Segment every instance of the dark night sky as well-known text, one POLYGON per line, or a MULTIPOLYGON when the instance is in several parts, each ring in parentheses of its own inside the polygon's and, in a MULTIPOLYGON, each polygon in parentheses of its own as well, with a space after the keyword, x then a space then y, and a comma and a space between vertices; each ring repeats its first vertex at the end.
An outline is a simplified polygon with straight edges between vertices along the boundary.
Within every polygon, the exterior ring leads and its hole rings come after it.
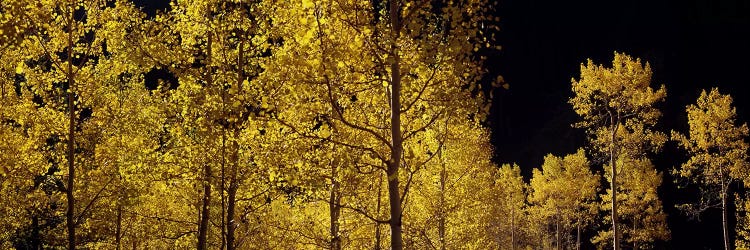
MULTIPOLYGON (((658 129, 667 132, 672 129, 687 132, 685 108, 688 103, 694 103, 701 90, 715 86, 734 97, 740 122, 750 120, 750 103, 746 85, 750 83, 745 72, 750 72, 750 1, 706 0, 636 0, 616 2, 596 0, 574 1, 544 0, 500 0, 498 13, 501 19, 499 43, 504 47, 491 69, 502 74, 511 87, 506 91, 497 89, 491 115, 492 141, 496 148, 496 161, 504 163, 517 162, 528 179, 532 168, 541 166, 544 155, 551 153, 558 155, 568 154, 585 145, 585 136, 581 130, 570 127, 578 118, 566 100, 572 96, 570 78, 579 76, 579 65, 589 57, 601 65, 611 63, 614 51, 623 52, 650 62, 654 73, 653 84, 665 84, 668 93, 667 100, 661 107, 664 115, 658 129)), ((660 192, 672 233, 672 241, 658 247, 669 249, 718 249, 722 247, 721 218, 718 210, 705 215, 700 223, 689 221, 674 209, 674 204, 693 198, 696 194, 677 189, 667 172, 685 160, 684 153, 672 143, 667 143, 662 153, 652 157, 657 167, 665 176, 660 192)))

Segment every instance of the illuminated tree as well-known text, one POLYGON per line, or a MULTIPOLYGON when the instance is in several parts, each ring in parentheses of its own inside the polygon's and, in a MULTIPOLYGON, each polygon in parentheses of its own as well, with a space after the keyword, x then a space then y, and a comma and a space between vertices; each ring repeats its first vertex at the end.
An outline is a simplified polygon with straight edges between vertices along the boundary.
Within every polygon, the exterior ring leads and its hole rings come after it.
MULTIPOLYGON (((588 132, 598 151, 609 156, 611 176, 608 180, 613 190, 617 190, 617 177, 619 172, 616 166, 616 161, 621 153, 641 154, 643 148, 649 148, 658 149, 663 136, 651 132, 651 128, 662 114, 653 105, 664 100, 666 93, 664 87, 654 91, 650 86, 652 73, 648 62, 644 66, 639 59, 634 59, 624 54, 615 53, 611 68, 595 64, 590 60, 581 65, 581 74, 579 80, 572 79, 572 88, 574 95, 569 101, 576 113, 584 119, 577 126, 587 128, 588 132), (640 133, 645 135, 628 144, 640 146, 637 150, 630 149, 626 150, 623 146, 623 140, 617 136, 620 130, 625 130, 629 133, 640 133)), ((614 249, 620 249, 617 202, 612 202, 611 212, 614 249)), ((611 200, 617 201, 617 192, 611 192, 611 200)), ((624 167, 622 171, 630 171, 624 167)))
MULTIPOLYGON (((13 141, 8 152, 31 149, 37 152, 27 152, 28 157, 42 156, 43 162, 21 161, 33 165, 25 177, 34 177, 33 185, 29 187, 21 180, 14 181, 17 189, 42 189, 46 197, 38 196, 31 200, 48 207, 34 205, 27 212, 53 211, 58 207, 65 207, 66 239, 67 249, 74 249, 78 246, 97 246, 107 232, 109 202, 106 197, 118 190, 116 164, 111 164, 111 141, 123 135, 110 135, 115 124, 123 125, 117 133, 144 128, 142 121, 159 121, 147 109, 149 99, 137 77, 127 77, 138 73, 136 69, 113 53, 121 42, 113 25, 116 14, 128 7, 120 4, 109 5, 102 1, 15 1, 10 4, 2 3, 3 30, 12 30, 9 37, 12 43, 3 44, 2 58, 15 66, 15 75, 10 86, 3 80, 3 100, 13 112, 5 113, 3 118, 9 126, 3 133, 11 139, 24 139, 13 141), (128 111, 110 116, 127 98, 138 98, 137 102, 130 102, 123 108, 147 112, 134 116, 128 111), (65 193, 66 207, 59 203, 59 192, 65 193), (14 93, 6 92, 7 87, 14 86, 14 93), (16 134, 22 127, 24 132, 16 134), (123 102, 111 101, 116 98, 123 102)), ((47 236, 41 236, 36 228, 37 241, 34 247, 41 247, 41 237, 49 244, 60 246, 63 241, 57 237, 65 234, 56 230, 47 236)), ((57 228, 48 220, 40 226, 38 215, 31 215, 33 227, 57 228)), ((123 158, 136 158, 137 152, 128 150, 119 152, 123 158)), ((133 149, 137 143, 150 141, 139 137, 123 147, 133 149)))
POLYGON ((282 146, 288 150, 298 149, 305 154, 297 158, 288 157, 295 153, 279 154, 271 160, 283 163, 282 167, 269 169, 269 176, 278 188, 285 190, 298 190, 298 194, 289 197, 285 200, 271 201, 276 208, 267 222, 273 229, 267 239, 270 244, 282 248, 305 249, 360 249, 373 248, 378 245, 378 231, 381 224, 373 222, 364 215, 371 215, 381 218, 385 208, 376 202, 384 199, 385 178, 377 172, 366 174, 361 171, 366 167, 357 162, 359 156, 335 144, 323 142, 317 145, 307 145, 302 141, 296 139, 296 143, 282 146))
POLYGON ((554 222, 556 247, 560 249, 562 244, 561 233, 568 235, 572 229, 576 231, 576 248, 580 249, 580 238, 581 228, 585 228, 592 223, 596 213, 595 199, 599 186, 599 176, 591 172, 589 168, 589 162, 583 150, 579 149, 576 153, 562 157, 547 155, 541 170, 534 169, 530 185, 529 202, 538 207, 543 216, 554 222))
POLYGON ((504 164, 498 168, 492 176, 493 180, 490 188, 485 188, 486 192, 485 201, 490 207, 483 213, 482 217, 485 222, 486 230, 494 244, 493 248, 498 249, 521 249, 525 247, 533 246, 535 239, 531 239, 531 222, 528 218, 527 210, 526 197, 528 186, 523 180, 519 166, 515 164, 504 164))
MULTIPOLYGON (((409 248, 428 248, 445 249, 468 248, 488 248, 487 242, 497 240, 491 235, 492 228, 487 226, 487 211, 503 209, 495 206, 501 204, 489 201, 502 194, 493 191, 502 190, 495 187, 496 173, 496 166, 490 162, 492 152, 487 131, 479 127, 466 124, 454 123, 450 125, 443 123, 448 131, 435 133, 431 131, 423 134, 429 136, 419 139, 423 144, 440 143, 441 137, 444 142, 435 154, 436 159, 428 163, 423 170, 406 179, 411 183, 410 187, 413 191, 405 202, 404 209, 404 218, 405 246, 409 248)), ((415 158, 414 153, 407 152, 406 159, 415 158)), ((519 194, 516 199, 523 201, 523 195, 519 194)), ((513 188, 502 186, 503 190, 513 188)), ((499 218, 494 220, 507 219, 499 218)))
MULTIPOLYGON (((617 200, 620 210, 618 214, 624 240, 632 245, 634 249, 653 249, 652 243, 658 240, 665 241, 670 239, 670 231, 667 226, 666 219, 657 191, 662 181, 662 175, 657 172, 650 160, 646 158, 634 159, 622 154, 617 163, 624 168, 628 167, 629 171, 623 171, 617 187, 621 197, 617 200)), ((600 247, 609 246, 609 240, 612 236, 612 231, 603 230, 591 241, 597 243, 600 247)), ((602 196, 602 209, 606 211, 611 208, 611 189, 607 189, 607 195, 602 196)), ((609 171, 605 169, 605 174, 610 175, 609 171)))
POLYGON ((258 163, 279 133, 270 120, 269 98, 274 98, 255 80, 263 69, 261 64, 270 46, 266 33, 269 23, 267 10, 263 2, 196 1, 174 1, 169 12, 157 15, 154 19, 145 23, 140 34, 136 38, 140 41, 137 56, 142 57, 143 64, 167 72, 176 78, 173 89, 167 93, 170 118, 170 152, 163 159, 193 173, 199 172, 201 190, 197 190, 201 204, 197 235, 197 248, 204 249, 215 246, 230 250, 239 247, 244 241, 237 238, 247 227, 249 215, 270 203, 264 198, 269 196, 268 180, 263 178, 265 166, 258 163), (221 243, 210 242, 208 236, 215 233, 220 235, 221 243))
POLYGON ((402 178, 414 175, 433 157, 426 152, 437 152, 440 143, 420 146, 419 139, 441 121, 472 117, 477 120, 484 119, 489 107, 477 82, 483 74, 482 65, 472 58, 473 51, 487 45, 480 32, 490 26, 486 12, 489 5, 486 1, 459 1, 446 4, 429 2, 409 3, 395 0, 381 3, 342 1, 302 1, 280 2, 273 16, 277 35, 284 38, 283 47, 274 51, 274 58, 266 71, 267 82, 287 96, 271 100, 270 105, 279 111, 276 119, 305 138, 325 139, 360 156, 359 162, 386 174, 390 218, 384 219, 372 214, 366 215, 378 223, 389 224, 391 231, 391 249, 403 248, 402 223, 403 206, 409 184, 402 182, 402 178), (329 129, 339 132, 333 137, 318 133, 329 129), (404 159, 410 149, 414 153, 414 158, 404 159), (487 21, 487 26, 477 25, 487 21))
POLYGON ((728 95, 723 95, 719 93, 718 89, 714 88, 710 92, 702 91, 695 105, 687 105, 689 132, 688 137, 673 131, 673 138, 688 151, 690 158, 677 173, 681 177, 687 178, 701 185, 701 201, 697 204, 686 204, 681 207, 691 214, 697 215, 709 208, 720 205, 722 212, 722 223, 725 249, 730 249, 729 234, 727 223, 727 200, 730 184, 736 181, 747 181, 750 170, 747 159, 748 145, 745 139, 748 134, 747 124, 737 125, 736 118, 736 111, 732 104, 732 98, 728 95))
MULTIPOLYGON (((478 248, 487 237, 483 201, 492 196, 481 188, 494 181, 487 131, 480 125, 489 112, 488 86, 480 84, 485 72, 478 51, 493 49, 493 37, 487 35, 498 20, 488 17, 493 5, 485 0, 464 0, 447 3, 424 1, 230 1, 208 0, 172 1, 169 9, 148 17, 129 0, 18 1, 0 1, 0 60, 0 139, 9 143, 0 146, 0 210, 3 214, 0 237, 17 239, 23 247, 148 248, 259 248, 274 240, 279 247, 302 248, 309 242, 332 249, 378 247, 390 243, 392 249, 423 246, 424 240, 438 242, 442 248, 453 248, 464 242, 478 248), (300 242, 281 242, 284 222, 288 223, 300 242), (324 217, 328 223, 325 234, 317 226, 305 228, 307 221, 319 224, 324 217), (409 193, 416 188, 441 198, 409 193), (482 182, 469 182, 464 176, 476 176, 482 182)), ((514 213, 522 210, 523 185, 521 181, 510 198, 501 199, 511 210, 511 236, 515 231, 514 213)))

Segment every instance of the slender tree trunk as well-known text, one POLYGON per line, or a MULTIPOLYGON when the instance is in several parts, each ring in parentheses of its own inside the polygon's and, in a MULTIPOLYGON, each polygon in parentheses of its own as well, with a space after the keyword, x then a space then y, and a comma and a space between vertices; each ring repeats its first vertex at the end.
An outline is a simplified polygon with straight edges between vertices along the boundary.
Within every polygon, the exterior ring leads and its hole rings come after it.
POLYGON ((619 123, 612 114, 610 114, 612 130, 611 132, 610 153, 611 175, 612 175, 611 182, 611 190, 612 188, 611 199, 612 202, 611 209, 613 237, 613 246, 614 250, 620 250, 620 243, 618 227, 617 197, 617 184, 616 153, 616 134, 618 127, 619 123))
POLYGON ((725 250, 729 250, 730 249, 730 245, 728 232, 727 217, 726 196, 727 192, 723 180, 722 181, 721 189, 722 195, 721 193, 722 213, 723 237, 724 239, 724 248, 725 250))
POLYGON ((401 161, 392 159, 389 167, 388 176, 388 189, 389 197, 390 215, 391 215, 389 224, 391 229, 391 250, 397 250, 402 249, 402 239, 401 216, 401 209, 399 189, 398 170, 398 163, 401 161))
POLYGON ((42 250, 41 243, 39 221, 38 217, 35 214, 32 218, 32 226, 31 241, 31 245, 32 249, 38 250, 42 250))
MULTIPOLYGON (((235 224, 235 217, 237 201, 236 197, 239 186, 237 172, 240 164, 239 159, 240 147, 238 141, 237 141, 240 135, 240 117, 233 117, 237 120, 232 125, 233 132, 232 153, 232 167, 230 170, 230 183, 228 197, 227 218, 227 229, 226 250, 235 250, 235 234, 237 226, 235 224)), ((238 47, 237 69, 237 95, 242 95, 242 86, 245 76, 242 66, 244 65, 244 40, 241 40, 238 47)), ((232 116, 237 116, 237 113, 232 112, 232 116)))
MULTIPOLYGON (((208 228, 210 216, 211 188, 210 180, 213 174, 210 164, 204 163, 204 176, 202 181, 203 183, 203 197, 199 227, 197 249, 199 250, 203 250, 207 249, 207 240, 208 228)), ((210 68, 212 56, 212 33, 208 32, 207 51, 207 64, 210 68)), ((206 72, 207 81, 207 85, 211 86, 213 82, 212 77, 212 72, 206 72)))
MULTIPOLYGON (((382 185, 382 171, 379 177, 378 186, 377 202, 376 206, 377 214, 379 217, 381 215, 382 185)), ((381 229, 380 224, 379 222, 375 222, 375 236, 374 249, 376 250, 380 250, 381 248, 381 229)))
POLYGON ((579 250, 580 250, 581 246, 581 234, 580 223, 580 219, 577 224, 577 228, 576 243, 576 249, 579 250))
POLYGON ((230 184, 228 192, 227 222, 227 231, 226 244, 227 242, 226 250, 235 250, 235 235, 236 227, 235 223, 236 199, 236 195, 238 187, 236 182, 236 178, 234 178, 230 184))
POLYGON ((239 164, 239 160, 238 155, 239 147, 236 139, 239 133, 235 127, 235 139, 233 143, 232 167, 230 170, 230 182, 228 190, 227 215, 226 219, 227 221, 226 226, 227 224, 226 250, 235 250, 235 234, 237 226, 236 225, 235 216, 237 200, 236 196, 237 192, 239 186, 237 176, 237 169, 239 164))
POLYGON ((74 190, 75 170, 74 166, 75 156, 75 116, 74 87, 75 83, 73 71, 73 64, 72 59, 73 53, 73 11, 71 7, 68 22, 67 72, 68 90, 67 96, 68 98, 68 107, 69 123, 67 148, 68 164, 68 178, 66 192, 67 205, 68 205, 66 213, 66 222, 68 234, 68 250, 74 250, 76 246, 75 237, 75 218, 74 214, 75 206, 74 190))
MULTIPOLYGON (((516 240, 515 239, 515 209, 512 204, 511 207, 511 228, 510 226, 511 232, 511 249, 513 250, 517 249, 515 247, 516 240)), ((513 203, 513 198, 511 193, 511 203, 513 203)))
POLYGON ((401 250, 403 246, 402 238, 401 199, 399 187, 399 172, 401 156, 403 147, 402 143, 400 111, 400 94, 401 90, 400 61, 397 41, 400 30, 400 8, 398 0, 390 0, 389 7, 390 7, 391 31, 391 72, 391 138, 393 144, 391 148, 391 157, 387 168, 388 180, 388 188, 390 208, 391 245, 391 250, 401 250))
POLYGON ((558 213, 555 217, 555 231, 556 245, 556 249, 559 250, 561 249, 560 239, 560 235, 559 220, 560 222, 559 215, 559 211, 558 209, 558 213))
POLYGON ((122 218, 122 205, 118 202, 117 208, 116 235, 116 250, 120 250, 121 248, 122 230, 121 232, 122 218))
MULTIPOLYGON (((226 223, 227 201, 225 190, 227 190, 226 181, 226 128, 222 128, 222 134, 221 157, 222 159, 220 172, 220 187, 221 211, 221 237, 222 243, 219 250, 223 250, 227 244, 227 227, 226 223)), ((226 116, 225 107, 226 109, 226 91, 222 89, 222 105, 223 115, 226 116)))
POLYGON ((439 203, 440 201, 438 226, 440 245, 441 243, 440 250, 446 250, 446 228, 445 193, 446 188, 447 174, 445 164, 442 157, 442 151, 440 149, 439 154, 441 162, 440 185, 440 192, 439 203))
MULTIPOLYGON (((119 189, 117 193, 117 200, 116 221, 116 225, 115 240, 116 250, 121 250, 122 232, 122 214, 124 194, 122 185, 123 183, 120 167, 120 162, 116 162, 116 174, 118 175, 119 183, 119 189)), ((119 147, 122 147, 123 138, 122 131, 118 131, 120 134, 118 144, 119 147)), ((123 103, 120 100, 119 105, 120 112, 122 112, 122 107, 123 103)), ((122 91, 120 94, 122 95, 122 91)))
MULTIPOLYGON (((68 236, 68 249, 73 250, 75 249, 75 231, 74 210, 75 206, 74 191, 74 181, 75 177, 74 160, 74 143, 75 137, 74 133, 75 111, 73 98, 74 98, 72 91, 68 93, 69 119, 68 144, 68 180, 66 192, 67 203, 68 207, 66 213, 68 236)), ((73 80, 69 78, 69 89, 72 84, 73 80)))
POLYGON ((341 197, 340 190, 340 184, 338 178, 338 167, 335 161, 331 166, 331 175, 332 185, 330 193, 329 207, 330 217, 330 239, 331 237, 330 248, 332 250, 341 250, 341 239, 339 233, 340 224, 339 222, 341 209, 340 208, 341 197))
POLYGON ((197 248, 200 250, 204 250, 207 249, 207 238, 209 219, 209 211, 211 199, 211 192, 210 177, 212 174, 211 168, 209 164, 204 164, 204 168, 203 187, 203 196, 201 212, 201 216, 199 225, 198 238, 198 244, 197 248))

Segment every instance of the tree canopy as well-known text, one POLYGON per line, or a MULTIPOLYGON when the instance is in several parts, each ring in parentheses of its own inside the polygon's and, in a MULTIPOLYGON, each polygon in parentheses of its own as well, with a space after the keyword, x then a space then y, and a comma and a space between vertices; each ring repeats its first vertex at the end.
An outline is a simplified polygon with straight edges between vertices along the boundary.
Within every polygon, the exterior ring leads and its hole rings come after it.
MULTIPOLYGON (((487 120, 495 91, 510 91, 503 78, 487 74, 493 66, 486 56, 499 48, 495 40, 499 20, 496 3, 488 0, 424 1, 175 0, 165 9, 152 13, 130 0, 0 1, 0 151, 0 249, 334 249, 578 249, 590 246, 645 249, 671 239, 659 189, 665 178, 653 162, 669 139, 656 125, 662 114, 658 107, 666 98, 666 87, 653 88, 650 63, 615 51, 611 66, 587 61, 581 65, 579 78, 572 79, 569 103, 581 119, 574 127, 586 129, 588 141, 574 152, 551 152, 540 166, 520 166, 497 157, 487 120)), ((690 159, 672 173, 699 186, 701 203, 679 206, 695 214, 722 204, 725 245, 730 248, 727 201, 733 193, 737 207, 737 247, 746 246, 750 230, 744 186, 748 182, 747 125, 739 123, 731 97, 714 90, 702 92, 696 104, 687 106, 689 133, 672 132, 672 139, 685 149, 690 159)))

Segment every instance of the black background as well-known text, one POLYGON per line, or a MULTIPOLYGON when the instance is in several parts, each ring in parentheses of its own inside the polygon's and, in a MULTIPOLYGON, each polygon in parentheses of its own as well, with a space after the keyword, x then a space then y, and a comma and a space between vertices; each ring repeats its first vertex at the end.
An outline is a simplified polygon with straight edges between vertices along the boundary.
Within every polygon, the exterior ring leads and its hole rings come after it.
MULTIPOLYGON (((544 155, 551 153, 558 155, 573 153, 579 147, 585 146, 585 135, 582 130, 571 128, 571 124, 579 120, 567 101, 571 95, 571 78, 579 76, 580 64, 588 58, 599 64, 611 64, 614 51, 623 52, 649 62, 654 72, 652 86, 665 84, 668 96, 665 103, 660 106, 663 116, 658 129, 668 133, 670 129, 687 133, 685 106, 694 102, 702 90, 717 86, 722 93, 732 94, 740 122, 745 123, 750 116, 747 90, 750 48, 750 1, 705 0, 695 1, 642 0, 624 1, 611 1, 505 0, 499 2, 498 15, 501 19, 501 30, 498 34, 503 49, 496 61, 487 66, 494 72, 501 74, 510 85, 510 90, 497 90, 490 118, 496 162, 501 163, 515 162, 520 165, 526 178, 530 178, 531 169, 541 166, 544 155)), ((653 157, 656 166, 664 175, 664 182, 659 190, 672 234, 672 241, 658 244, 656 248, 679 249, 723 249, 720 210, 712 211, 704 215, 700 221, 690 221, 674 208, 674 204, 696 199, 695 190, 678 189, 668 172, 686 160, 684 153, 673 143, 667 143, 662 153, 653 157)), ((733 220, 730 220, 730 236, 734 239, 733 220)))

